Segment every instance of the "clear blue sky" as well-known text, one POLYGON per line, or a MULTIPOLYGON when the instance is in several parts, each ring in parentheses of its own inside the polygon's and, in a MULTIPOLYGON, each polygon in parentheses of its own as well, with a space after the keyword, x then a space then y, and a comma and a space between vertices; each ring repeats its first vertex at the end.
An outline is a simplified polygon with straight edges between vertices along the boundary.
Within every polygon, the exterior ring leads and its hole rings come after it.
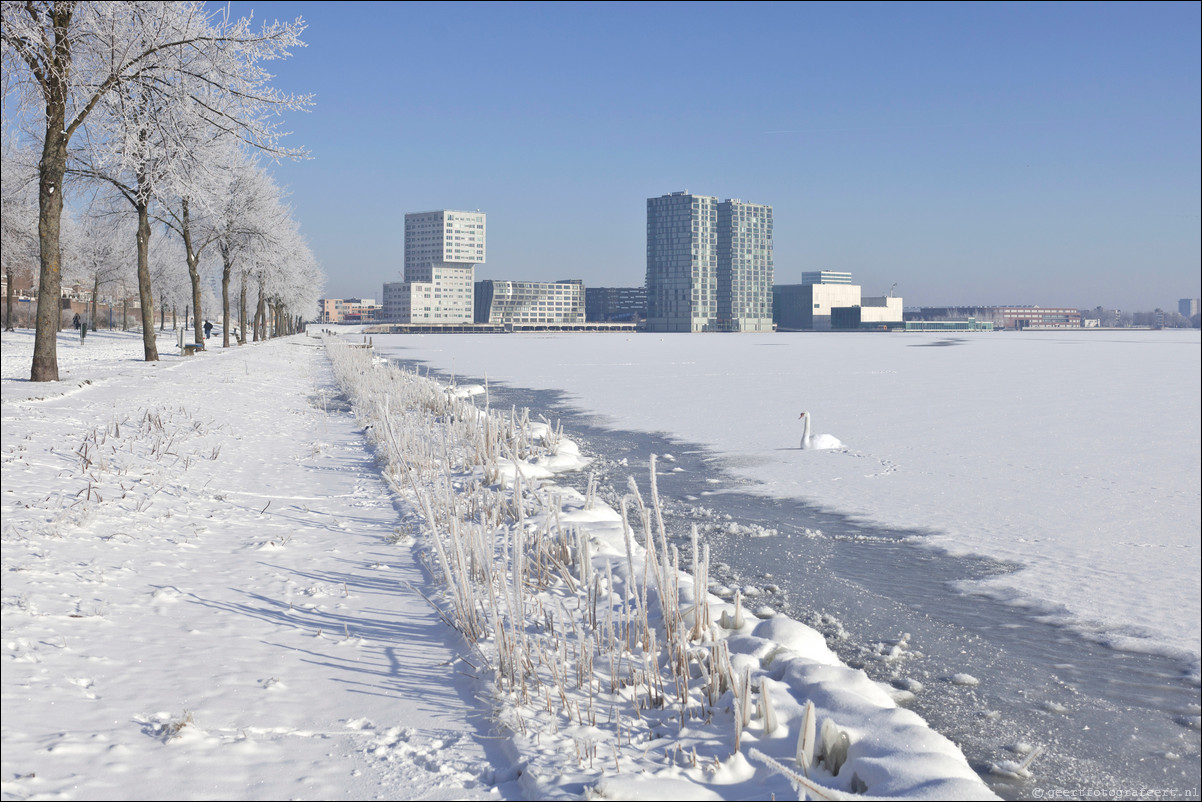
POLYGON ((849 270, 870 295, 896 284, 907 305, 1024 304, 1175 309, 1178 298, 1200 296, 1201 15, 1199 3, 936 4, 686 3, 533 4, 234 2, 232 12, 262 19, 305 18, 307 49, 271 66, 282 89, 317 94, 313 112, 290 115, 291 143, 309 148, 313 160, 274 167, 328 276, 324 295, 380 297, 382 282, 401 279, 404 212, 444 208, 479 209, 488 214, 488 258, 476 278, 547 280, 581 278, 589 287, 642 285, 645 271, 645 199, 680 190, 773 205, 776 282, 796 283, 804 270, 849 270))

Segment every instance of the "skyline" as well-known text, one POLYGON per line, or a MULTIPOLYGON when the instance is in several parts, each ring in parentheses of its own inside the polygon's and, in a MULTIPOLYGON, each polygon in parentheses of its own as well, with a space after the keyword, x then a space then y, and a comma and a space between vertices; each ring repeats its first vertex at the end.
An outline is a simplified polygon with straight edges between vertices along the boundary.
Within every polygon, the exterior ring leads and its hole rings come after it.
POLYGON ((290 144, 309 148, 312 160, 272 165, 327 276, 326 295, 379 297, 383 283, 401 280, 405 213, 431 209, 478 209, 490 216, 489 253, 477 279, 552 281, 578 277, 588 286, 642 286, 646 270, 646 199, 681 190, 773 206, 775 283, 797 283, 805 270, 849 270, 871 295, 896 290, 908 305, 991 304, 1174 309, 1178 298, 1199 296, 1202 95, 1199 4, 1012 5, 676 4, 348 4, 235 2, 230 11, 262 20, 305 18, 304 48, 287 61, 268 64, 282 90, 316 93, 313 112, 289 115, 290 144))

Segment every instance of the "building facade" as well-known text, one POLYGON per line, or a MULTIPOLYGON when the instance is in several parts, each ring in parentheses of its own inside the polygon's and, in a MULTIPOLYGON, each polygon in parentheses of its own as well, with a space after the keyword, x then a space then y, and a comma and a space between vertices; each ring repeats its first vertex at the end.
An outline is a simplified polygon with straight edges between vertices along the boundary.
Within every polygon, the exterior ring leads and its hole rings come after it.
POLYGON ((687 190, 647 200, 647 330, 666 332, 738 331, 770 331, 773 274, 772 207, 735 200, 720 201, 715 197, 689 194, 687 190))
POLYGON ((861 303, 861 289, 860 285, 840 284, 795 284, 791 285, 777 285, 774 289, 774 314, 778 329, 784 331, 829 331, 832 327, 832 310, 836 308, 860 307, 861 303))
POLYGON ((718 328, 725 331, 772 332, 772 289, 774 281, 772 239, 772 207, 733 199, 718 204, 717 251, 717 276, 718 328))
POLYGON ((802 274, 802 285, 828 284, 841 284, 848 285, 852 284, 852 274, 849 272, 831 271, 804 271, 802 274))
POLYGON ((533 282, 484 280, 475 284, 475 322, 497 325, 576 325, 585 323, 585 288, 580 280, 568 280, 556 282, 533 282))
POLYGON ((474 317, 474 267, 486 260, 486 214, 478 212, 442 210, 405 214, 404 281, 384 284, 383 318, 389 322, 415 324, 455 324, 472 322, 474 317))
POLYGON ((376 320, 381 307, 375 299, 363 298, 329 298, 319 300, 317 322, 331 324, 372 322, 376 320))
POLYGON ((852 274, 848 272, 822 271, 811 271, 802 273, 802 284, 779 285, 774 288, 773 315, 779 331, 816 331, 894 328, 900 328, 903 323, 903 298, 891 296, 862 297, 862 287, 852 283, 852 274))
POLYGON ((1072 308, 1055 308, 1016 306, 1018 307, 989 307, 995 327, 1011 330, 1020 330, 1030 328, 1082 328, 1082 317, 1079 310, 1072 308))
POLYGON ((645 287, 588 287, 585 291, 586 317, 587 322, 622 322, 639 323, 647 318, 647 296, 645 287))
POLYGON ((953 320, 971 318, 981 321, 990 321, 995 329, 1020 330, 1030 328, 1083 328, 1082 314, 1078 309, 1031 306, 966 306, 962 307, 923 307, 916 311, 906 313, 906 320, 923 321, 953 320))

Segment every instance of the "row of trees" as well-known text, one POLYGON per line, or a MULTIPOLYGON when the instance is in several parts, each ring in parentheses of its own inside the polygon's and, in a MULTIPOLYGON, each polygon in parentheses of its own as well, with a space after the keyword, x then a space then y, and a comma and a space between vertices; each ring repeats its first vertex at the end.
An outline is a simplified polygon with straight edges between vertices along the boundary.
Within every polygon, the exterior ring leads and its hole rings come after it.
POLYGON ((3 0, 5 262, 10 263, 36 249, 38 265, 38 307, 31 381, 58 380, 56 348, 65 239, 81 243, 72 261, 99 286, 115 264, 134 262, 146 361, 158 360, 155 332, 156 285, 169 280, 164 254, 151 258, 162 232, 172 232, 188 276, 197 339, 202 336, 202 272, 207 259, 220 272, 224 345, 229 345, 232 291, 236 291, 244 342, 250 302, 257 336, 270 316, 291 320, 290 310, 311 309, 321 285, 320 273, 281 193, 259 160, 303 157, 303 152, 281 145, 280 113, 310 107, 310 98, 274 90, 263 64, 299 48, 303 22, 269 23, 255 30, 248 19, 234 20, 197 2, 3 0), (64 216, 64 201, 69 192, 78 214, 64 216), (73 219, 83 231, 78 238, 63 235, 73 219))

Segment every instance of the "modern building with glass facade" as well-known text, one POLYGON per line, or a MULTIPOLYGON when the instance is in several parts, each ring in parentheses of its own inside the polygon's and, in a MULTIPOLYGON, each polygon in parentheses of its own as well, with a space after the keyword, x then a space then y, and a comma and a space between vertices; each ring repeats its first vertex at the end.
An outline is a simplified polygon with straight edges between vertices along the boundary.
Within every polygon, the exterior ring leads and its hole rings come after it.
POLYGON ((647 299, 645 287, 588 287, 585 292, 586 320, 590 322, 626 322, 637 323, 645 320, 647 316, 647 299))
POLYGON ((475 323, 514 325, 572 325, 585 323, 585 288, 580 280, 569 280, 557 282, 535 282, 484 280, 475 284, 475 323))
POLYGON ((839 284, 848 285, 852 284, 852 275, 850 272, 828 271, 825 270, 821 271, 804 271, 802 274, 802 285, 828 284, 839 284))
POLYGON ((404 281, 384 284, 384 318, 389 322, 412 324, 449 324, 472 323, 474 315, 474 266, 485 261, 486 215, 480 212, 442 210, 405 214, 404 281))
POLYGON ((770 331, 773 273, 772 244, 772 207, 692 194, 685 191, 647 200, 647 330, 665 332, 738 331, 770 331))
POLYGON ((728 331, 769 332, 773 330, 772 321, 773 256, 772 247, 772 208, 766 205, 746 203, 735 198, 718 204, 717 251, 718 329, 728 331))

